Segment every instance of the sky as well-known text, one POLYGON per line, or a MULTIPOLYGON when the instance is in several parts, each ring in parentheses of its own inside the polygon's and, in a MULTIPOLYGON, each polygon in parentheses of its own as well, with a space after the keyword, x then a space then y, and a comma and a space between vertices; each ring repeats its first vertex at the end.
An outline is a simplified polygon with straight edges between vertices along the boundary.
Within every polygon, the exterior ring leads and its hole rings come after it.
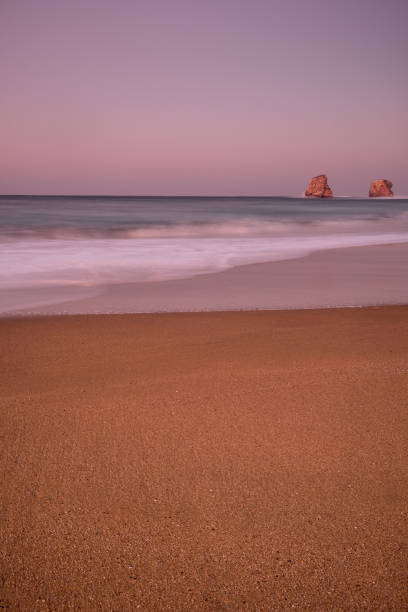
POLYGON ((367 195, 370 181, 382 177, 393 181, 395 195, 408 195, 408 0, 156 0, 0 0, 0 194, 225 195, 301 195, 309 177, 325 172, 336 195, 367 195))

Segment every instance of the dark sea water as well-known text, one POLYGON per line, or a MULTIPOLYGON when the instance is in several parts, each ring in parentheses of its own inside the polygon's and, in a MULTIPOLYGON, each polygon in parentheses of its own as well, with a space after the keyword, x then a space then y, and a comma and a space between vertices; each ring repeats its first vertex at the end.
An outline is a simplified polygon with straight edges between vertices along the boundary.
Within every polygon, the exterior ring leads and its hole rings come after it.
POLYGON ((317 251, 336 248, 408 242, 408 199, 365 199, 337 198, 328 200, 278 197, 253 198, 249 197, 226 198, 210 197, 87 197, 1 196, 0 201, 0 290, 82 287, 96 287, 116 283, 183 278, 224 270, 242 264, 298 258, 317 251))

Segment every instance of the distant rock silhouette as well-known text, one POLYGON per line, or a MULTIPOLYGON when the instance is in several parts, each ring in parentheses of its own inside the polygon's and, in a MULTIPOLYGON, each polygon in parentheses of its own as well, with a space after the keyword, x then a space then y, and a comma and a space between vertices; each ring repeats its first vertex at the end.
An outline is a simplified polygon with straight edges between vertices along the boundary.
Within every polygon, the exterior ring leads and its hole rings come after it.
POLYGON ((319 175, 310 179, 308 186, 305 192, 305 196, 309 197, 328 198, 334 197, 331 189, 327 183, 327 175, 323 175, 319 175))
POLYGON ((391 191, 392 186, 392 182, 388 180, 384 179, 380 179, 372 182, 370 186, 369 197, 391 197, 394 195, 392 189, 391 191))

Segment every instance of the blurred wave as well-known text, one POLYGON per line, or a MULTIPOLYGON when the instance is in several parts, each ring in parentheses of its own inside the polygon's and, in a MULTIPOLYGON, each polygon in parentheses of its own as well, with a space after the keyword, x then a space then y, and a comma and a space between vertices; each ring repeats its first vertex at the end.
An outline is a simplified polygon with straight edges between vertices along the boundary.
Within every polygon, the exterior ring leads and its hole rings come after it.
POLYGON ((12 198, 0 197, 0 289, 73 285, 91 287, 114 283, 173 279, 218 271, 242 264, 297 258, 319 250, 408 242, 408 199, 379 200, 338 198, 329 201, 307 200, 300 198, 56 198, 28 197, 12 198))
POLYGON ((297 258, 319 250, 408 242, 408 233, 388 233, 366 234, 353 233, 318 235, 263 237, 206 238, 128 239, 58 240, 12 241, 2 244, 1 255, 8 264, 0 268, 0 288, 14 288, 57 285, 95 286, 114 283, 166 280, 219 271, 235 266, 251 263, 297 258))

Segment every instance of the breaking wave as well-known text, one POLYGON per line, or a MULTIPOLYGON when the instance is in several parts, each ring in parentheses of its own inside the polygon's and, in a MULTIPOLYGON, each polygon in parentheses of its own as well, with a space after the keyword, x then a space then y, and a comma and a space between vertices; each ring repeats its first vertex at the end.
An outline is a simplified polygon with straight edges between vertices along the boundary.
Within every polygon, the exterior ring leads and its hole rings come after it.
POLYGON ((139 239, 206 238, 263 237, 317 235, 331 233, 383 233, 387 231, 408 230, 408 213, 402 213, 394 216, 366 219, 334 219, 302 221, 294 220, 290 218, 274 221, 252 217, 220 221, 216 223, 203 223, 144 224, 122 228, 53 227, 25 228, 0 228, 0 241, 27 240, 39 240, 124 239, 139 239))
POLYGON ((72 285, 94 287, 106 284, 174 279, 215 272, 243 264, 298 258, 320 250, 408 242, 408 203, 404 200, 388 202, 374 202, 340 199, 329 202, 305 201, 298 199, 157 199, 62 199, 42 201, 40 197, 0 201, 0 289, 10 289, 72 285))

